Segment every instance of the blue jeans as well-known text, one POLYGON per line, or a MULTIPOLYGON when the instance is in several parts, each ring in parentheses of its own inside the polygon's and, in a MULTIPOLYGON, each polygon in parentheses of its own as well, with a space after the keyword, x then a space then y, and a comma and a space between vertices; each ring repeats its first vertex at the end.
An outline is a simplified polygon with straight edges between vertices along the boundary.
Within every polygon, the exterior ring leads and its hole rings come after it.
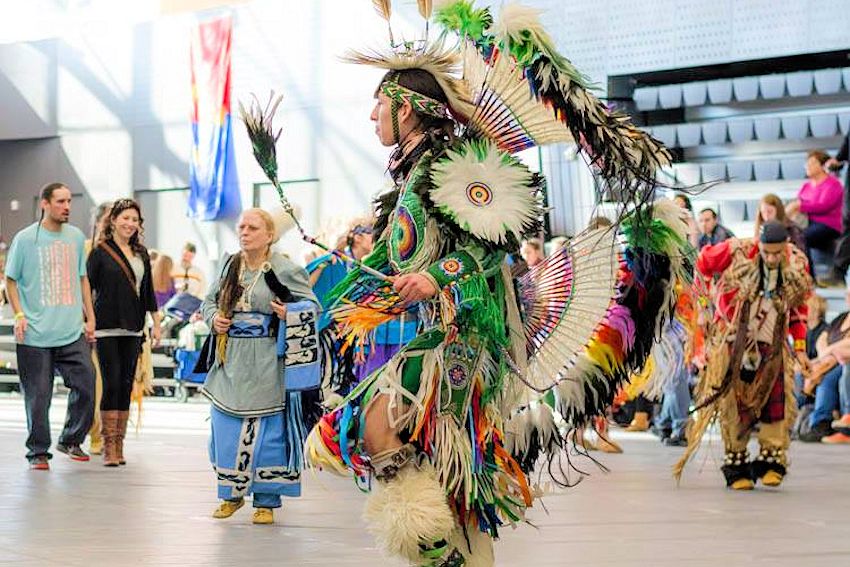
POLYGON ((810 401, 808 396, 803 392, 804 384, 804 378, 801 372, 795 372, 794 381, 795 386, 794 389, 794 396, 797 403, 797 408, 800 409, 810 401))
POLYGON ((665 429, 669 427, 672 431, 672 435, 684 436, 687 423, 690 401, 690 394, 688 386, 688 371, 686 366, 672 381, 670 385, 665 390, 661 409, 655 423, 656 427, 660 429, 665 429))
POLYGON ((27 446, 27 458, 31 460, 37 457, 53 457, 49 451, 51 440, 49 413, 53 393, 54 371, 57 369, 69 391, 65 424, 58 442, 65 445, 81 445, 90 429, 94 414, 95 377, 91 354, 91 348, 82 336, 78 340, 68 345, 45 348, 17 344, 16 348, 19 378, 24 397, 28 429, 27 446))
POLYGON ((810 426, 823 422, 831 423, 833 417, 832 412, 837 409, 843 414, 850 414, 850 365, 844 365, 835 367, 828 372, 816 389, 815 396, 815 406, 810 418, 810 426))

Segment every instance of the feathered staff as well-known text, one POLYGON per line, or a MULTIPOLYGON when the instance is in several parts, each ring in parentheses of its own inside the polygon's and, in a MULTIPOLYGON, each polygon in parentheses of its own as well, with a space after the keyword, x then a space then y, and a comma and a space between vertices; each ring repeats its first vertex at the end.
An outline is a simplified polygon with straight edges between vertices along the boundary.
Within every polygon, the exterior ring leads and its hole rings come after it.
POLYGON ((387 282, 388 277, 338 250, 330 248, 306 233, 299 221, 291 204, 285 194, 278 178, 278 167, 276 151, 276 143, 283 129, 278 129, 276 134, 273 127, 273 119, 283 96, 275 96, 273 91, 264 109, 255 96, 247 111, 240 101, 239 108, 240 116, 246 127, 252 146, 254 157, 269 180, 275 188, 280 202, 285 212, 291 217, 303 240, 332 254, 343 261, 354 264, 364 272, 387 282))

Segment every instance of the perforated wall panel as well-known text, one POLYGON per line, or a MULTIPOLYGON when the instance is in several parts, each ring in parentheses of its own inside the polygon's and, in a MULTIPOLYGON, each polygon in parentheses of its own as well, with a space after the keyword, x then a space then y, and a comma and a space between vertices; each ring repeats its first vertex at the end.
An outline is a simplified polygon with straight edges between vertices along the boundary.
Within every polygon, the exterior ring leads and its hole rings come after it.
POLYGON ((551 31, 558 45, 579 67, 598 79, 611 75, 653 71, 850 48, 850 0, 821 0, 815 3, 804 0, 612 0, 600 2, 596 0, 522 0, 543 10, 546 25, 551 31))

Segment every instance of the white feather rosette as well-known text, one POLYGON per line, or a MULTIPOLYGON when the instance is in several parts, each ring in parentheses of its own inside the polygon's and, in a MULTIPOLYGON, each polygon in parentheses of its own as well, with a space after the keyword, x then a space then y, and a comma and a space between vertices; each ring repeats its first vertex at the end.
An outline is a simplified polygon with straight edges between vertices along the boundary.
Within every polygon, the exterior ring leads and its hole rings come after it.
POLYGON ((431 199, 442 212, 450 217, 462 228, 478 238, 500 244, 505 243, 511 233, 519 240, 525 228, 534 223, 540 207, 533 183, 534 179, 533 173, 519 161, 487 141, 468 141, 455 150, 449 150, 445 158, 432 165, 432 179, 435 187, 430 193, 431 199))

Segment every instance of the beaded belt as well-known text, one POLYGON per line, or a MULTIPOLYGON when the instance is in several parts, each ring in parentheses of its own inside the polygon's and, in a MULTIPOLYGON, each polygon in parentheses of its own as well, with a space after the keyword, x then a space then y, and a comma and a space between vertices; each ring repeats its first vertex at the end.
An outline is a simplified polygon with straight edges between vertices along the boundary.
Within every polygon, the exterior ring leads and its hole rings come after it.
POLYGON ((232 324, 228 331, 228 336, 232 338, 264 338, 276 336, 277 327, 273 323, 275 316, 270 314, 266 314, 257 312, 234 312, 232 319, 232 324))

